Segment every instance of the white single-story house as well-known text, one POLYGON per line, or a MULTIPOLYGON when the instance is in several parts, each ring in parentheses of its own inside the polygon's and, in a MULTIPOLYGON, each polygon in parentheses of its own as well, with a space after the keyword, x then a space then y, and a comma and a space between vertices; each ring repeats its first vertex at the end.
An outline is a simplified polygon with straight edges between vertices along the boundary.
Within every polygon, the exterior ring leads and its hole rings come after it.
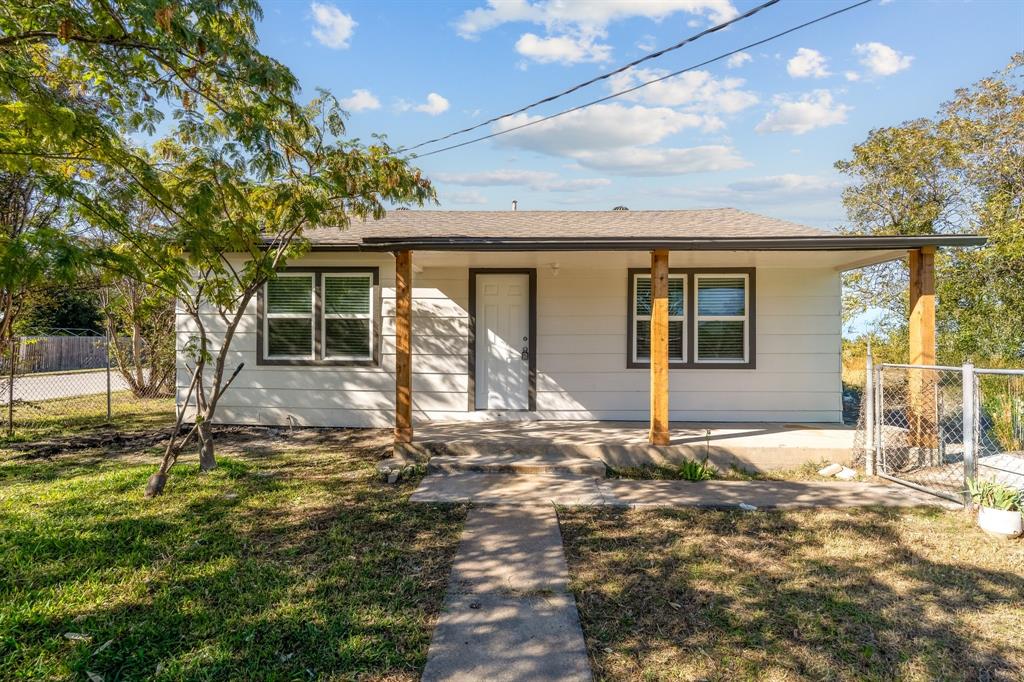
MULTIPOLYGON (((631 211, 391 211, 385 219, 307 232, 312 252, 287 266, 252 302, 233 342, 227 369, 246 364, 220 402, 218 418, 223 423, 396 428, 396 441, 408 442, 417 423, 540 420, 608 420, 650 422, 651 443, 666 442, 669 421, 839 424, 842 420, 841 349, 841 272, 912 255, 915 363, 934 362, 933 254, 937 246, 973 246, 984 242, 975 236, 848 237, 736 209, 631 211)), ((178 317, 180 344, 192 333, 187 315, 178 317)), ((179 370, 179 400, 183 400, 189 373, 179 370)))

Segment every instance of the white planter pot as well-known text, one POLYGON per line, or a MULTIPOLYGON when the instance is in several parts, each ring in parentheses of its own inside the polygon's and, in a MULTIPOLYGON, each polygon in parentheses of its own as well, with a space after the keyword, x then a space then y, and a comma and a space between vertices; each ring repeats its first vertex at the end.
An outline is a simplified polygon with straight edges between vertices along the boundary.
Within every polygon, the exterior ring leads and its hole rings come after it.
POLYGON ((1024 520, 1020 511, 1009 511, 984 507, 980 507, 978 512, 977 521, 979 527, 987 532, 1008 537, 1017 537, 1024 533, 1024 520))

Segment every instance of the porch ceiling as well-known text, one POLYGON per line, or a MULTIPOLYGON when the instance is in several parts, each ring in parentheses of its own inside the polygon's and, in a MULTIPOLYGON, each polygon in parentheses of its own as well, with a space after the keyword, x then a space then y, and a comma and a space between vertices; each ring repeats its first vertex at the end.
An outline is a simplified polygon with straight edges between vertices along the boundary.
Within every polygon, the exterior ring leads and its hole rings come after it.
MULTIPOLYGON (((415 268, 449 267, 547 267, 600 269, 604 267, 614 268, 631 267, 650 267, 650 253, 646 251, 512 252, 434 251, 423 250, 414 252, 415 268)), ((844 251, 670 251, 669 258, 670 267, 711 267, 720 265, 732 267, 829 268, 845 270, 885 261, 906 258, 906 250, 886 250, 844 251)))

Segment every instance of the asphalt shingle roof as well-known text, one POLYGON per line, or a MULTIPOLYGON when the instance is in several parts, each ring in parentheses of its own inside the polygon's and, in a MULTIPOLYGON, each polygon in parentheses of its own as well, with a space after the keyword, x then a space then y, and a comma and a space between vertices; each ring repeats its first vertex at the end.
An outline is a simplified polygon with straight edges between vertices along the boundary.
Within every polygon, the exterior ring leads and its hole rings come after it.
POLYGON ((306 231, 305 235, 316 245, 359 245, 366 239, 454 238, 541 239, 635 238, 647 240, 665 238, 761 238, 835 236, 831 232, 731 208, 649 211, 464 211, 392 210, 381 221, 354 221, 348 229, 322 228, 306 231))

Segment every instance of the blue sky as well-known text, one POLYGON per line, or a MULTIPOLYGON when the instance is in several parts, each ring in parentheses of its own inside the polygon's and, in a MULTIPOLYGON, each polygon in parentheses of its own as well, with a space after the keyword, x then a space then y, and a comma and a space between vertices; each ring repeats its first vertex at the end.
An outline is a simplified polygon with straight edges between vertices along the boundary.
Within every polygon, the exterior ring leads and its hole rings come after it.
MULTIPOLYGON (((723 61, 576 114, 415 162, 437 183, 441 208, 499 210, 518 200, 520 209, 657 209, 732 206, 822 227, 840 226, 845 216, 839 198, 843 180, 831 167, 872 129, 932 114, 955 91, 1003 67, 1014 51, 1024 49, 1024 1, 952 2, 880 0, 752 50, 730 62, 723 61)), ((348 102, 350 136, 364 138, 382 132, 394 146, 411 145, 488 119, 611 69, 759 4, 740 0, 527 0, 460 2, 265 1, 260 48, 292 68, 309 94, 323 86, 348 102)), ((678 70, 849 4, 785 0, 749 19, 626 73, 515 118, 545 115, 666 72, 678 70)), ((509 124, 499 123, 477 132, 490 132, 509 124)))

